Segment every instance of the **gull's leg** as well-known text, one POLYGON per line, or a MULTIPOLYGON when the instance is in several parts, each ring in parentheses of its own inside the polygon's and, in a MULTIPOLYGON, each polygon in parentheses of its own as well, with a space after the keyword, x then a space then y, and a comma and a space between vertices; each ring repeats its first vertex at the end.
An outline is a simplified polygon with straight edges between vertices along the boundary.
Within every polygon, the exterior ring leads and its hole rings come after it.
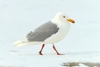
POLYGON ((63 55, 61 54, 57 51, 57 50, 53 44, 53 49, 56 51, 57 55, 63 55))
POLYGON ((42 53, 43 47, 44 49, 45 44, 43 44, 40 51, 39 52, 40 55, 44 55, 42 53))

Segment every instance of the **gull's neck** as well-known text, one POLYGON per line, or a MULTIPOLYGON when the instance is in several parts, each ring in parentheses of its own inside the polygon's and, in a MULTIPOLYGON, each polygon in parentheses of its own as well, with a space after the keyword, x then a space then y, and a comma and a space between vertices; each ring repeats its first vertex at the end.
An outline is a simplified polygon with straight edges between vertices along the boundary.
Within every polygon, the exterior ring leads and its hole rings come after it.
POLYGON ((54 23, 58 25, 61 24, 69 24, 67 25, 71 24, 67 22, 67 21, 56 18, 54 18, 50 21, 52 21, 52 23, 54 23))

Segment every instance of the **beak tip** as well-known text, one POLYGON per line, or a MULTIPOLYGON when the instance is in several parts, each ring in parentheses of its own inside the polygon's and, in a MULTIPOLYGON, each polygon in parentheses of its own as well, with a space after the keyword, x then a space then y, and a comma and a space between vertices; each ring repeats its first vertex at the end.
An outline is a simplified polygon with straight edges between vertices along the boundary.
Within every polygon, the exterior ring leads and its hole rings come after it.
POLYGON ((75 21, 71 22, 74 23, 75 23, 75 21))

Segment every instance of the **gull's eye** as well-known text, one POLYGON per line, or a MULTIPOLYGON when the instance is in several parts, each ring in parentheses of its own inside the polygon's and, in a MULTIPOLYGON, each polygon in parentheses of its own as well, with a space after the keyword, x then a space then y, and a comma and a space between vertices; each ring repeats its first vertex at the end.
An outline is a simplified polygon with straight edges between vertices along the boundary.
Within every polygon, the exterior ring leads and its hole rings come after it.
POLYGON ((62 17, 65 18, 65 16, 62 17))

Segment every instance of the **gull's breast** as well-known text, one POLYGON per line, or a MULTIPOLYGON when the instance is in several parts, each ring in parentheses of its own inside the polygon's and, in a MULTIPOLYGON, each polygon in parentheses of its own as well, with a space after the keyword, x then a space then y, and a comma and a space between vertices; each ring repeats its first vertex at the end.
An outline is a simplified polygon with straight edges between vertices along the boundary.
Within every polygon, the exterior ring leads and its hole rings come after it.
POLYGON ((53 44, 60 41, 64 38, 65 38, 68 33, 70 29, 70 24, 61 24, 63 25, 58 25, 59 29, 59 31, 55 34, 54 34, 50 37, 45 40, 45 43, 53 44))

